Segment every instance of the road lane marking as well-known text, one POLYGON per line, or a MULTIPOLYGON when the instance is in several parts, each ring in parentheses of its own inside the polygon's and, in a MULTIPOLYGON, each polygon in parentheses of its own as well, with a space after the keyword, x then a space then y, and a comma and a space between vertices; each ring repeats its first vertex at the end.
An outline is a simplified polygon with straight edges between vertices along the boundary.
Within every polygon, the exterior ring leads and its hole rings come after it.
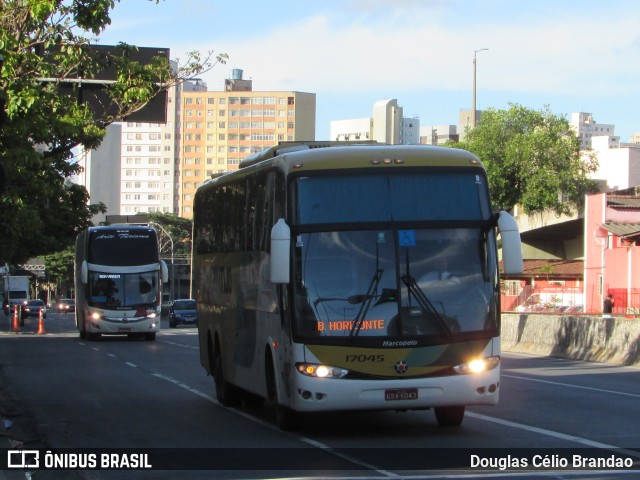
MULTIPOLYGON (((401 478, 401 476, 367 463, 345 454, 336 451, 330 446, 318 441, 299 435, 291 433, 286 433, 302 442, 331 454, 356 465, 364 467, 388 478, 401 478)), ((152 376, 169 382, 215 404, 224 408, 215 398, 185 384, 174 378, 158 373, 153 373, 152 376)), ((277 431, 284 434, 281 430, 274 425, 261 419, 259 419, 239 409, 226 407, 226 409, 242 417, 267 428, 277 431)))
POLYGON ((566 387, 586 390, 604 393, 614 394, 623 396, 627 396, 636 398, 640 398, 640 395, 631 393, 617 391, 584 386, 546 380, 537 379, 533 378, 514 375, 503 374, 500 375, 505 378, 511 378, 524 380, 566 387))
POLYGON ((131 367, 136 368, 137 368, 137 365, 133 363, 127 361, 126 363, 125 361, 125 364, 131 367))
POLYGON ((176 342, 165 340, 158 340, 158 342, 180 347, 189 349, 198 350, 200 346, 196 345, 187 345, 176 342))
POLYGON ((518 423, 498 418, 467 411, 466 415, 472 418, 494 423, 547 436, 566 441, 580 444, 586 447, 608 450, 613 450, 617 452, 622 452, 629 456, 640 458, 640 452, 629 450, 613 445, 602 443, 584 438, 553 431, 541 428, 518 423))

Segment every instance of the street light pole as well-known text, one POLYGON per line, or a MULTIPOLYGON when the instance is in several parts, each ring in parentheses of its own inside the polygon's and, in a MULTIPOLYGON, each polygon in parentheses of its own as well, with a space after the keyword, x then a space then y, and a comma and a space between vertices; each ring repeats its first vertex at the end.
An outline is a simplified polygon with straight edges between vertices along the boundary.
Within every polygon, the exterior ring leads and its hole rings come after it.
POLYGON ((476 58, 478 53, 483 51, 487 51, 489 48, 482 48, 478 50, 474 50, 473 65, 473 88, 472 111, 472 128, 475 128, 477 126, 476 109, 476 66, 477 62, 476 58))

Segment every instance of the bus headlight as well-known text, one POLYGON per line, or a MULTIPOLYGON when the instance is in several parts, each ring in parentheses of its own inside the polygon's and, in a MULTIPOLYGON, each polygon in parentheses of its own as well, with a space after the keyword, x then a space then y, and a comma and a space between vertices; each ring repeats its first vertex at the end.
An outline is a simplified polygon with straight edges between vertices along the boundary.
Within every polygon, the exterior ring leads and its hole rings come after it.
POLYGON ((319 364, 297 363, 296 367, 299 373, 308 376, 320 378, 343 378, 348 374, 348 370, 340 368, 319 364))
POLYGON ((158 315, 154 312, 151 312, 147 314, 147 318, 154 318, 158 315))
POLYGON ((500 356, 493 356, 491 357, 479 358, 454 366, 453 369, 456 373, 461 374, 469 374, 480 373, 492 370, 498 366, 500 362, 500 356))
POLYGON ((91 318, 94 320, 99 320, 103 318, 102 314, 98 312, 92 312, 91 314, 91 318))

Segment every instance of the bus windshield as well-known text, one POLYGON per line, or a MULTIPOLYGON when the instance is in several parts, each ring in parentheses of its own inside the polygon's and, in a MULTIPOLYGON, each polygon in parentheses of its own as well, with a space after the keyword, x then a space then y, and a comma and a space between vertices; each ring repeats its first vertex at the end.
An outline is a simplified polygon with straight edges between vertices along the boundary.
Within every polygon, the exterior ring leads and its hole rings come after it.
POLYGON ((433 221, 487 221, 491 214, 486 178, 475 169, 452 171, 438 169, 423 173, 388 173, 337 175, 302 177, 296 179, 296 195, 297 199, 295 224, 301 225, 366 222, 433 221))
POLYGON ((98 308, 120 308, 145 307, 157 303, 159 291, 159 275, 157 270, 149 272, 125 274, 98 272, 93 271, 89 273, 89 281, 87 286, 89 291, 89 305, 98 308))
POLYGON ((497 264, 493 239, 484 228, 432 228, 428 229, 396 229, 316 232, 296 235, 294 334, 300 337, 323 337, 334 340, 357 337, 365 341, 369 337, 425 340, 481 332, 498 335, 497 297, 497 264))

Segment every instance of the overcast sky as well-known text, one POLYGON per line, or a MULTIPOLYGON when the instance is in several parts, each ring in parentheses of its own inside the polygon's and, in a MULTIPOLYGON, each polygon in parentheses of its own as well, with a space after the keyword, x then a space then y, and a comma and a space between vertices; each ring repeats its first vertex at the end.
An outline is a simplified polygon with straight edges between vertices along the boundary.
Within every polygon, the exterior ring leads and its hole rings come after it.
POLYGON ((252 79, 254 91, 292 90, 317 94, 317 140, 328 139, 330 120, 370 117, 376 100, 396 98, 407 116, 419 116, 421 125, 456 124, 460 109, 471 109, 474 51, 487 48, 477 54, 477 108, 507 108, 510 102, 541 110, 547 104, 554 113, 569 117, 573 111, 591 112, 598 123, 614 124, 622 141, 628 141, 633 132, 640 132, 640 3, 636 0, 274 0, 160 0, 121 0, 113 10, 112 23, 100 37, 101 44, 124 42, 140 46, 171 48, 171 58, 184 58, 188 50, 229 54, 229 62, 202 76, 210 90, 220 91, 233 68, 243 69, 245 79, 252 79))

